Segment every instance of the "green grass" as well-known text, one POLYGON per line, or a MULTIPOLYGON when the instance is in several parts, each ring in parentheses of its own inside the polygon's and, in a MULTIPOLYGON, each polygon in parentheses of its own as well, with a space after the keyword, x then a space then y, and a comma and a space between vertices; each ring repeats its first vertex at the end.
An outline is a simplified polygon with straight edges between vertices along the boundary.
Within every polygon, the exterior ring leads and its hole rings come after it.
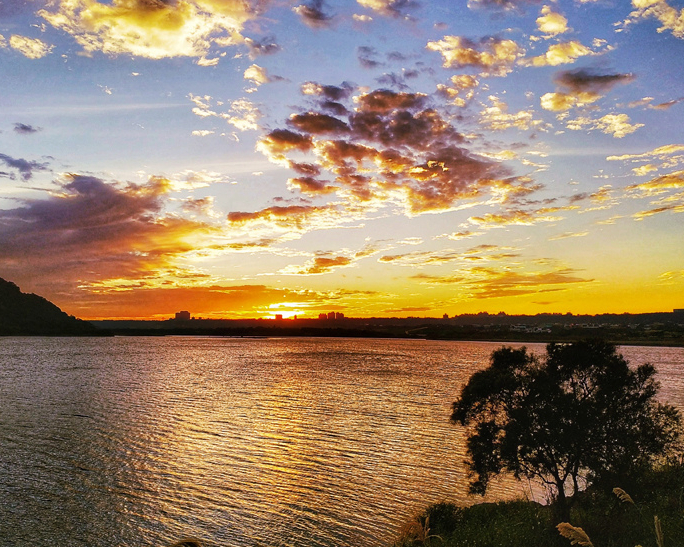
MULTIPOLYGON (((623 501, 607 487, 603 489, 593 488, 579 494, 571 511, 569 524, 584 529, 594 547, 684 547, 684 464, 668 464, 656 470, 647 471, 628 485, 613 485, 624 488, 634 503, 623 501), (657 515, 662 531, 660 543, 656 536, 654 519, 657 515)), ((463 508, 449 503, 441 503, 430 506, 406 526, 395 543, 395 547, 414 547, 426 545, 439 547, 571 547, 571 540, 561 536, 556 527, 559 522, 555 520, 553 508, 528 501, 507 502, 479 504, 463 508)))

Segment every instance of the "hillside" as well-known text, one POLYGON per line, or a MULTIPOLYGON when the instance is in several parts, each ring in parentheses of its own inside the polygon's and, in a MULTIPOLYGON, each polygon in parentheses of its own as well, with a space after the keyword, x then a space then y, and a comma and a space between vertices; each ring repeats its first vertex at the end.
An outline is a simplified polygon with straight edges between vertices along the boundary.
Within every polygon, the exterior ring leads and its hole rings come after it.
POLYGON ((86 322, 68 315, 55 305, 44 298, 34 294, 22 293, 17 285, 13 283, 0 278, 0 336, 15 335, 91 335, 97 332, 93 326, 86 322))

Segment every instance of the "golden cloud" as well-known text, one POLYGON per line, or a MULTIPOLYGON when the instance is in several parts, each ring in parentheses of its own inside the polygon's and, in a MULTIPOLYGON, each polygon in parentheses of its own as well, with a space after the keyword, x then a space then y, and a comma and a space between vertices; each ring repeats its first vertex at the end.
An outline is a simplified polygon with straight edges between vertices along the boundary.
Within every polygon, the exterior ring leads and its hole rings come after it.
POLYGON ((352 259, 342 256, 329 257, 325 256, 316 256, 302 267, 296 266, 292 266, 280 271, 279 274, 292 275, 320 275, 332 272, 336 269, 349 266, 352 262, 352 259))
POLYGON ((631 124, 629 116, 623 113, 621 114, 609 114, 597 119, 582 117, 567 121, 566 127, 572 130, 599 130, 616 138, 621 138, 636 131, 645 125, 640 123, 635 124, 631 124))
POLYGON ((639 154, 628 154, 617 156, 609 156, 605 159, 609 161, 642 160, 648 160, 654 158, 663 159, 672 154, 679 152, 684 152, 684 145, 678 144, 672 144, 659 147, 650 151, 639 154))
POLYGON ((533 112, 522 110, 515 113, 508 113, 508 105, 495 96, 490 96, 489 99, 492 105, 483 109, 480 113, 480 124, 493 131, 502 131, 511 128, 516 128, 522 130, 528 130, 535 127, 539 127, 544 122, 541 120, 535 120, 533 112))
POLYGON ((411 0, 357 0, 358 4, 384 16, 392 17, 396 18, 401 17, 408 17, 407 12, 419 4, 411 0))
MULTIPOLYGON (((53 50, 54 46, 49 45, 39 39, 35 39, 17 35, 11 35, 9 42, 10 46, 29 59, 39 59, 48 55, 53 50)), ((0 46, 2 46, 2 40, 0 40, 0 46)))
POLYGON ((544 6, 541 11, 541 16, 537 18, 536 22, 539 30, 548 36, 555 36, 559 34, 565 33, 570 30, 567 25, 568 21, 564 16, 556 12, 554 12, 550 6, 544 6))
POLYGON ((657 31, 661 33, 668 30, 677 38, 684 39, 684 9, 678 10, 670 6, 666 0, 632 0, 632 4, 635 9, 623 23, 624 27, 641 19, 654 18, 662 25, 657 31))
POLYGON ((472 99, 475 93, 475 88, 479 85, 479 81, 472 75, 463 74, 452 76, 450 80, 452 84, 451 86, 442 84, 437 84, 437 90, 438 94, 447 97, 454 105, 462 107, 466 105, 468 101, 472 99))
POLYGON ((684 171, 677 171, 656 178, 644 183, 634 184, 626 187, 626 190, 632 192, 637 192, 643 195, 649 196, 659 194, 665 191, 675 189, 684 188, 684 171))
POLYGON ((243 42, 241 31, 246 22, 256 17, 261 3, 241 0, 178 0, 174 2, 166 2, 162 0, 114 0, 110 3, 94 0, 56 0, 57 10, 41 9, 38 14, 55 27, 70 34, 88 54, 99 52, 109 55, 128 54, 155 59, 184 56, 204 58, 212 46, 223 47, 243 42))
POLYGON ((512 40, 489 37, 476 42, 460 36, 446 36, 441 40, 427 43, 427 49, 438 52, 442 55, 444 68, 453 68, 457 69, 471 67, 477 69, 483 75, 503 76, 510 72, 517 59, 524 55, 524 51, 512 40))
POLYGON ((577 41, 570 41, 550 45, 546 52, 542 55, 525 59, 521 63, 526 66, 557 66, 563 64, 567 64, 574 63, 578 58, 589 55, 594 55, 593 51, 577 41))
POLYGON ((549 215, 559 210, 559 208, 554 209, 541 209, 534 211, 528 211, 520 209, 514 209, 506 211, 502 213, 488 213, 484 215, 469 217, 468 221, 473 224, 486 228, 511 225, 525 225, 527 226, 536 224, 540 222, 548 222, 560 220, 561 217, 549 215))

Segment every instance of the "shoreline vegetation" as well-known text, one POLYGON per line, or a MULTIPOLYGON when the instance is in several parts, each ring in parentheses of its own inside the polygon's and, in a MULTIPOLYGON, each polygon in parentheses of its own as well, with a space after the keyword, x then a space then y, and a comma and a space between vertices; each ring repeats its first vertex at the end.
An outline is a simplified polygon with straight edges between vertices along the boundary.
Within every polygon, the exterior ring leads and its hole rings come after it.
POLYGON ((623 489, 617 486, 612 489, 590 487, 576 495, 567 524, 574 529, 581 529, 586 536, 588 543, 578 534, 571 537, 562 534, 559 526, 552 505, 524 499, 493 503, 481 503, 463 507, 446 501, 431 505, 405 524, 391 547, 569 547, 573 545, 588 547, 684 547, 684 462, 672 460, 653 469, 645 471, 623 489))
POLYGON ((674 407, 657 401, 659 383, 654 379, 655 369, 647 364, 631 367, 613 345, 599 340, 587 340, 564 345, 548 344, 545 358, 526 353, 526 349, 500 348, 492 353, 489 367, 474 373, 462 388, 459 399, 453 403, 452 423, 465 427, 471 494, 484 494, 492 478, 504 474, 545 484, 549 503, 543 505, 529 500, 479 504, 463 508, 447 502, 432 505, 406 525, 393 547, 440 545, 448 547, 524 547, 531 546, 634 547, 638 546, 673 547, 684 546, 684 460, 681 412, 674 407))

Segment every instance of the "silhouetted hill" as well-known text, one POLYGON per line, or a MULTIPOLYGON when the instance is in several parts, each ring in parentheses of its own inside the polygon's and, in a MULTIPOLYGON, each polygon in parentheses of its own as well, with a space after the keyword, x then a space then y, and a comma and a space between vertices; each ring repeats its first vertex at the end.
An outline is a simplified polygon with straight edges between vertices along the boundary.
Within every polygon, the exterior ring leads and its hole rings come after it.
POLYGON ((0 278, 0 335, 4 336, 11 335, 89 335, 96 334, 96 329, 88 323, 67 314, 55 305, 44 298, 34 294, 22 293, 17 285, 13 283, 0 278))

